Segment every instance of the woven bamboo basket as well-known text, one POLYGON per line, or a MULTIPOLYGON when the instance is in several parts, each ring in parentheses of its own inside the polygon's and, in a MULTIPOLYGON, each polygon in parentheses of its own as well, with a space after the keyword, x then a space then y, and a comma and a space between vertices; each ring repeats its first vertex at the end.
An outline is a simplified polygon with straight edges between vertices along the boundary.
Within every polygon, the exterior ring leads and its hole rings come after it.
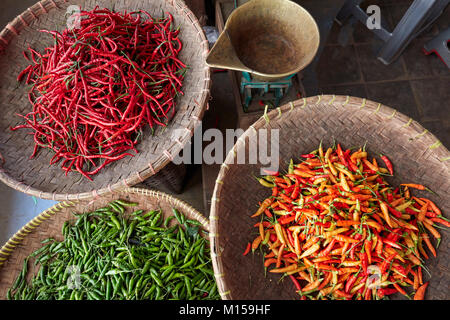
POLYGON ((182 149, 191 138, 208 105, 209 91, 211 83, 209 67, 205 64, 205 57, 209 50, 207 40, 197 19, 182 0, 43 0, 29 8, 7 25, 0 35, 0 104, 2 111, 0 122, 0 155, 2 159, 0 170, 0 180, 13 188, 25 193, 45 199, 64 200, 86 199, 112 191, 132 186, 154 175, 166 166, 182 149), (126 157, 109 165, 93 177, 92 183, 74 171, 66 177, 64 172, 58 165, 48 166, 53 153, 49 150, 41 150, 36 158, 29 160, 34 145, 32 137, 23 130, 13 132, 8 129, 22 121, 15 113, 25 114, 31 107, 27 97, 26 86, 18 83, 16 79, 19 72, 25 68, 27 63, 22 54, 29 46, 40 51, 52 43, 52 38, 39 30, 44 29, 62 31, 66 26, 66 11, 69 5, 79 5, 82 9, 90 10, 97 6, 111 9, 119 12, 124 11, 146 10, 155 17, 159 17, 169 11, 173 16, 175 25, 180 26, 180 38, 183 44, 179 58, 189 66, 183 85, 184 95, 180 96, 176 102, 176 113, 167 127, 157 129, 153 137, 149 129, 145 132, 144 137, 137 147, 139 153, 133 157, 126 157))
MULTIPOLYGON (((206 236, 209 231, 209 221, 200 213, 188 204, 176 198, 162 192, 138 188, 128 188, 120 192, 114 192, 90 201, 85 200, 81 201, 67 201, 61 202, 41 213, 19 230, 0 250, 0 299, 6 299, 6 294, 21 270, 24 260, 28 255, 42 246, 41 241, 51 237, 59 241, 64 240, 61 232, 64 222, 68 220, 74 220, 73 212, 80 213, 93 211, 106 205, 111 201, 118 199, 139 203, 137 207, 128 208, 126 214, 130 214, 132 211, 142 209, 146 211, 162 209, 164 217, 173 215, 172 208, 175 208, 185 215, 187 219, 194 219, 198 221, 202 224, 203 236, 206 236)), ((30 276, 36 272, 38 267, 33 266, 30 262, 30 276)), ((175 223, 173 219, 170 223, 175 223)))
POLYGON ((175 165, 173 162, 170 162, 161 170, 153 176, 147 179, 141 183, 135 185, 135 187, 144 186, 142 187, 159 190, 165 192, 178 194, 182 192, 187 171, 187 166, 184 164, 175 165))
MULTIPOLYGON (((446 217, 450 216, 450 153, 435 137, 415 121, 391 108, 369 100, 346 96, 322 95, 295 101, 270 112, 259 119, 240 137, 222 165, 215 185, 210 216, 211 225, 210 242, 214 269, 221 299, 299 299, 292 281, 280 281, 280 275, 269 274, 265 277, 262 255, 257 251, 246 256, 242 255, 247 243, 253 240, 256 235, 254 225, 255 219, 249 217, 258 209, 258 202, 270 195, 267 189, 251 178, 260 175, 260 168, 267 168, 268 164, 243 165, 236 164, 236 154, 245 153, 248 160, 249 139, 254 138, 259 129, 279 130, 279 161, 281 173, 287 169, 290 158, 299 159, 299 155, 317 149, 321 140, 325 148, 332 146, 333 141, 339 142, 346 148, 366 145, 369 155, 377 157, 381 153, 387 155, 394 164, 395 176, 387 180, 392 185, 408 182, 421 183, 435 191, 438 195, 414 191, 413 194, 426 196, 439 206, 446 217)), ((450 299, 450 272, 449 268, 450 252, 449 230, 439 230, 442 235, 442 241, 438 249, 437 258, 432 257, 424 262, 431 275, 430 285, 427 290, 426 299, 450 299)), ((403 299, 401 295, 393 295, 392 298, 403 299)), ((270 151, 270 137, 268 143, 270 151)))

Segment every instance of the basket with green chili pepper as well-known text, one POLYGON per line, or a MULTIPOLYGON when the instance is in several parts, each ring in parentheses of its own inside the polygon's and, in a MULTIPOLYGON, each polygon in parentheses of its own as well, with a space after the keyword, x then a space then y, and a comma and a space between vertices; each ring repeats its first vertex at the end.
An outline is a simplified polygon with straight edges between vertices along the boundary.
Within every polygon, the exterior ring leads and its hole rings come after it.
POLYGON ((184 300, 209 300, 220 299, 214 278, 209 251, 208 241, 203 235, 200 222, 187 218, 173 207, 173 215, 165 216, 161 210, 135 210, 130 214, 124 213, 139 204, 120 200, 113 200, 108 205, 90 212, 79 214, 73 213, 78 218, 74 221, 66 221, 62 227, 63 241, 58 241, 50 237, 42 241, 42 246, 30 254, 23 262, 23 268, 7 292, 7 298, 14 300, 159 300, 165 299, 184 300), (33 263, 39 269, 34 275, 30 269, 33 263))

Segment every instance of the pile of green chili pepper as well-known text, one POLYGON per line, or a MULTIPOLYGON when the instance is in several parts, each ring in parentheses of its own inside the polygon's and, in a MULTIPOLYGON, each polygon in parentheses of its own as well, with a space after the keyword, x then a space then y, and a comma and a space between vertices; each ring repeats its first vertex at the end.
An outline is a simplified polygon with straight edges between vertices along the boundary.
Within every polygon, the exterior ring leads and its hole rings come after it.
POLYGON ((209 253, 209 246, 207 240, 201 236, 200 223, 194 220, 187 219, 174 208, 172 216, 165 218, 161 210, 144 211, 136 210, 129 216, 125 217, 125 208, 138 205, 120 200, 114 200, 104 207, 88 213, 74 214, 77 218, 74 222, 66 221, 62 227, 63 241, 57 241, 51 237, 41 242, 43 246, 29 255, 24 261, 23 268, 7 294, 7 299, 22 300, 160 300, 178 299, 182 300, 219 299, 209 253), (40 266, 36 274, 27 283, 27 275, 33 259, 35 264, 40 266), (171 226, 170 221, 174 218, 179 222, 171 226))

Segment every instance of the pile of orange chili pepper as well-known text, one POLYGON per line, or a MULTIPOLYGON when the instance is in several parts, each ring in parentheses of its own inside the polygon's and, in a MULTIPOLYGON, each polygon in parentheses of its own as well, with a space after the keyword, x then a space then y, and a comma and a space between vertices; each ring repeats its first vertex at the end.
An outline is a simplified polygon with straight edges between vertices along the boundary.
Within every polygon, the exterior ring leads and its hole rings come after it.
POLYGON ((302 155, 302 161, 295 165, 291 159, 287 174, 281 175, 277 172, 270 172, 258 180, 261 184, 272 189, 272 194, 261 203, 259 209, 252 216, 261 219, 255 226, 258 230, 258 236, 247 244, 244 255, 259 248, 268 250, 264 257, 264 265, 272 273, 278 273, 291 278, 301 299, 342 299, 371 300, 387 298, 390 294, 398 293, 417 300, 423 300, 428 283, 423 278, 424 261, 430 257, 425 248, 435 257, 441 236, 436 228, 449 227, 449 222, 442 215, 436 204, 427 198, 413 196, 411 189, 430 190, 420 184, 406 183, 394 188, 386 182, 385 177, 394 175, 392 163, 385 155, 379 155, 385 165, 380 167, 375 157, 370 161, 364 147, 354 151, 348 149, 344 151, 340 144, 324 151, 321 143, 318 149, 309 154, 302 155), (431 237, 436 238, 436 248, 432 242, 431 237))

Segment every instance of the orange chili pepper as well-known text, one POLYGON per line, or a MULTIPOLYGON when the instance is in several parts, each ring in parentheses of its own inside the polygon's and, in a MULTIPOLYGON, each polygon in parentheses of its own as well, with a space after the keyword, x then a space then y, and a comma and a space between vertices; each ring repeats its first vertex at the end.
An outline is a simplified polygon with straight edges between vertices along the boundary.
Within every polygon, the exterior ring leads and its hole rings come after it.
POLYGON ((426 213, 428 208, 428 203, 425 203, 421 208, 417 218, 417 220, 422 222, 425 218, 426 213))
POLYGON ((338 269, 338 273, 339 275, 347 273, 354 273, 359 271, 359 268, 353 267, 346 267, 338 269))
POLYGON ((268 272, 275 273, 283 273, 295 270, 296 268, 297 270, 297 266, 296 264, 292 264, 288 266, 283 268, 272 269, 268 272))
POLYGON ((423 227, 436 238, 440 239, 440 234, 434 227, 435 222, 450 227, 449 221, 440 217, 441 213, 435 204, 426 198, 418 198, 413 195, 414 189, 427 190, 426 186, 410 183, 402 184, 402 192, 390 187, 383 174, 393 174, 392 163, 388 169, 378 166, 377 160, 360 149, 352 154, 350 150, 345 151, 338 145, 336 150, 327 147, 325 154, 323 147, 305 156, 308 160, 298 164, 290 164, 290 174, 270 178, 277 185, 272 188, 272 197, 265 200, 260 205, 268 219, 254 225, 259 229, 258 247, 267 245, 271 251, 265 255, 264 266, 277 265, 269 272, 289 275, 297 283, 296 288, 302 288, 298 280, 306 280, 309 284, 301 291, 321 292, 324 297, 329 294, 346 299, 378 299, 396 292, 407 295, 402 286, 413 285, 417 291, 423 285, 421 257, 429 258, 421 242, 427 243, 428 248, 435 257, 436 251, 423 227), (367 288, 368 265, 376 265, 382 270, 381 289, 367 288), (412 273, 414 281, 407 277, 412 273))
POLYGON ((423 225, 425 226, 436 239, 440 239, 441 237, 440 233, 430 224, 425 221, 423 221, 423 225))
POLYGON ((318 242, 321 239, 318 237, 312 237, 303 245, 302 250, 305 250, 310 247, 314 244, 318 242))
POLYGON ((336 235, 335 238, 337 241, 349 243, 356 243, 360 241, 355 239, 354 239, 350 237, 341 235, 336 235))
POLYGON ((440 223, 441 224, 447 227, 450 227, 450 222, 442 219, 440 218, 431 218, 430 220, 434 222, 440 223))
POLYGON ((441 215, 442 214, 441 211, 434 202, 428 199, 420 198, 420 199, 425 201, 428 202, 429 205, 433 212, 434 212, 438 215, 441 215))
POLYGON ((283 253, 284 247, 285 249, 285 244, 283 244, 285 243, 281 244, 279 251, 278 249, 278 254, 276 264, 276 268, 279 268, 281 264, 281 260, 283 253))
POLYGON ((409 187, 407 188, 412 188, 420 190, 426 190, 426 187, 420 184, 406 183, 408 184, 399 184, 402 186, 409 187))
POLYGON ((250 217, 254 217, 258 216, 263 213, 266 208, 271 204, 272 204, 273 200, 274 199, 268 198, 264 200, 260 207, 255 214, 254 214, 250 217))
POLYGON ((314 281, 315 282, 310 283, 303 288, 302 291, 302 292, 306 292, 317 288, 319 285, 321 281, 322 280, 318 279, 314 281))
POLYGON ((393 282, 393 285, 396 290, 402 294, 408 297, 409 297, 407 293, 399 286, 401 285, 399 285, 395 282, 393 282))
POLYGON ((261 236, 259 236, 255 238, 252 243, 252 251, 254 252, 258 247, 262 240, 261 236))
POLYGON ((425 259, 429 259, 428 255, 427 254, 422 245, 423 238, 421 237, 419 237, 418 245, 417 245, 419 250, 421 254, 421 255, 425 257, 425 259))
POLYGON ((277 259, 275 258, 269 258, 271 259, 267 259, 264 263, 264 266, 267 267, 269 267, 271 264, 276 263, 277 263, 277 259))
POLYGON ((416 300, 424 300, 425 293, 428 286, 429 282, 427 282, 418 288, 415 294, 413 299, 416 300))
POLYGON ((360 225, 360 223, 359 221, 349 220, 340 220, 336 222, 336 225, 342 227, 346 227, 354 225, 360 225))
POLYGON ((332 278, 332 274, 331 272, 327 272, 325 277, 323 281, 322 281, 317 289, 318 290, 320 291, 321 290, 330 282, 332 278))
POLYGON ((420 285, 423 285, 422 267, 420 266, 419 266, 417 271, 418 279, 420 285))
POLYGON ((426 234, 425 232, 420 235, 421 237, 425 242, 429 250, 430 250, 434 257, 436 257, 436 251, 431 242, 427 233, 426 234))

